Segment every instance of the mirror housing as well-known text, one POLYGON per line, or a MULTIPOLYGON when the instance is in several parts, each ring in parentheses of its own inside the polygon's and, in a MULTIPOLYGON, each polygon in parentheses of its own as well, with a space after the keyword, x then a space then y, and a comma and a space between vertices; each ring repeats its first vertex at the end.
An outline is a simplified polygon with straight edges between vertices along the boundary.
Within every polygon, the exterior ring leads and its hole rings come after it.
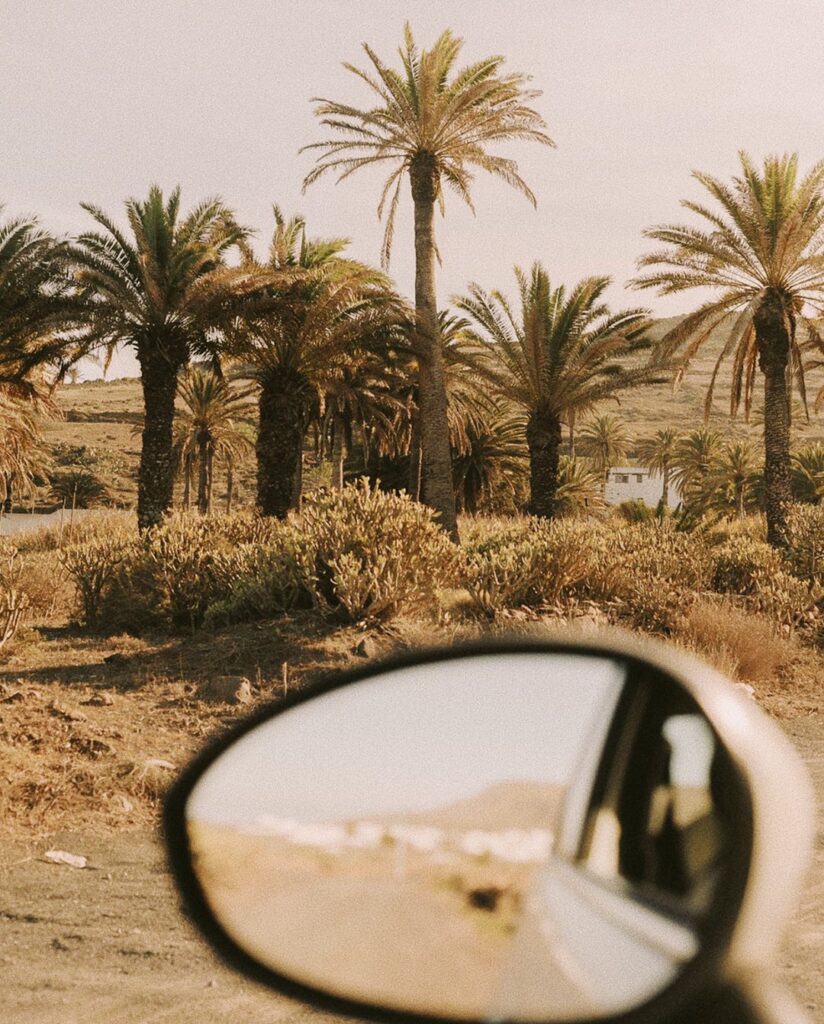
MULTIPOLYGON (((573 1014, 553 1019, 651 1021, 676 1020, 680 1011, 729 991, 737 1000, 770 961, 797 894, 812 838, 812 789, 796 753, 778 728, 736 688, 703 663, 666 645, 624 637, 584 643, 512 640, 419 652, 335 676, 263 709, 208 747, 190 766, 168 796, 163 819, 171 865, 190 915, 228 963, 279 991, 324 1009, 368 1019, 429 1020, 480 1019, 481 1015, 439 1012, 431 1006, 422 1011, 337 992, 321 978, 298 976, 245 947, 241 936, 226 926, 195 867, 192 834, 186 822, 193 793, 212 768, 245 737, 288 712, 350 686, 416 668, 442 666, 457 659, 531 656, 617 659, 663 684, 679 688, 687 704, 699 709, 723 747, 735 796, 737 830, 731 834, 724 861, 722 881, 717 885, 700 932, 700 949, 671 980, 632 1006, 590 1017, 573 1014), (786 793, 795 794, 791 806, 786 793)), ((568 788, 556 849, 566 866, 581 862, 583 845, 593 846, 592 820, 593 793, 604 786, 603 759, 598 749, 576 765, 576 781, 568 788)), ((603 750, 615 745, 616 714, 604 715, 603 750)), ((509 680, 514 692, 518 678, 509 680)))

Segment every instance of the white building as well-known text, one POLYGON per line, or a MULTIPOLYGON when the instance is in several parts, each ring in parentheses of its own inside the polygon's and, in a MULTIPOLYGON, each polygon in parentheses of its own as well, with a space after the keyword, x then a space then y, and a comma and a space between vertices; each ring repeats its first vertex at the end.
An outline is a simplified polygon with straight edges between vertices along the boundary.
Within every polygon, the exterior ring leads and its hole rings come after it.
MULTIPOLYGON (((663 479, 661 475, 638 466, 620 466, 610 468, 605 489, 605 499, 607 504, 616 505, 632 500, 641 500, 652 508, 656 508, 663 494, 663 479)), ((669 508, 675 508, 680 502, 680 493, 670 480, 669 487, 668 502, 669 508)))

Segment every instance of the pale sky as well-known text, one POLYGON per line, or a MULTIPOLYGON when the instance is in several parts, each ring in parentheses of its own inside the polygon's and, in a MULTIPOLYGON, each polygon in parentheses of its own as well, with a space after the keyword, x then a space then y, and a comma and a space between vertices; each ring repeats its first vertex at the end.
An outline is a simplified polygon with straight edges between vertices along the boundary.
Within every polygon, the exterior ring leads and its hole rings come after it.
POLYGON ((368 815, 431 810, 480 793, 496 783, 518 781, 567 784, 585 746, 595 719, 613 711, 627 673, 624 664, 609 658, 525 653, 464 658, 406 668, 338 689, 281 714, 246 735, 211 766, 194 789, 186 810, 190 819, 247 825, 266 815, 309 822, 337 822, 368 815))
MULTIPOLYGON (((312 154, 297 155, 300 146, 323 137, 309 100, 318 95, 366 105, 370 94, 340 63, 365 61, 360 44, 367 40, 386 60, 393 60, 406 17, 424 47, 447 25, 467 41, 461 63, 492 53, 505 54, 509 68, 530 73, 543 96, 535 102, 559 148, 522 144, 500 148, 516 159, 538 198, 538 210, 500 181, 479 176, 475 188, 476 218, 450 195, 446 221, 436 224, 444 265, 439 274, 440 304, 473 281, 513 293, 512 266, 542 260, 556 283, 592 274, 610 274, 615 282, 609 297, 614 306, 646 304, 661 316, 690 309, 689 295, 666 300, 622 288, 645 245, 640 231, 656 223, 682 219, 678 200, 702 194, 689 173, 696 168, 727 178, 736 172, 741 147, 758 160, 770 152, 799 151, 803 169, 824 156, 824 7, 820 0, 621 0, 409 0, 404 4, 368 0, 0 0, 0 59, 4 85, 0 98, 0 199, 9 214, 38 213, 53 232, 75 232, 90 226, 78 202, 91 200, 119 218, 127 195, 144 196, 154 181, 167 190, 181 183, 184 208, 218 193, 265 244, 272 227, 271 203, 306 216, 310 234, 349 236, 353 256, 376 262, 382 233, 375 209, 382 177, 378 171, 363 172, 340 185, 323 179, 301 196, 301 180, 312 164, 312 154)), ((407 196, 399 221, 391 270, 401 291, 410 295, 413 279, 411 201, 407 196)), ((134 372, 134 361, 124 356, 112 367, 112 375, 134 372)))

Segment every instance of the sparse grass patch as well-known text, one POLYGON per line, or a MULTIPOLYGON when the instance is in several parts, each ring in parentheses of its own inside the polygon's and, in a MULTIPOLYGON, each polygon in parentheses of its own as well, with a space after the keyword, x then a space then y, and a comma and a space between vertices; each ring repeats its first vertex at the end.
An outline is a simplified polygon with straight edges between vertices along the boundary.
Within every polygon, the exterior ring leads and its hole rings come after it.
POLYGON ((791 665, 796 654, 796 645, 782 635, 774 622, 764 616, 738 608, 723 599, 702 599, 694 602, 677 622, 673 631, 674 639, 713 664, 721 671, 740 681, 759 685, 777 682, 791 665))

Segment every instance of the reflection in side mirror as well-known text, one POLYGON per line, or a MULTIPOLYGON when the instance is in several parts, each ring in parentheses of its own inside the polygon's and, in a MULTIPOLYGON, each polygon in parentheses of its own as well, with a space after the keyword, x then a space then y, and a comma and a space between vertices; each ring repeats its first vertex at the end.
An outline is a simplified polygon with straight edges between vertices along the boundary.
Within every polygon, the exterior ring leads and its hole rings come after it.
POLYGON ((737 790, 728 757, 698 707, 679 685, 643 663, 599 653, 522 651, 447 658, 399 668, 317 695, 251 728, 213 761, 195 783, 184 808, 197 884, 221 928, 235 944, 274 973, 330 995, 401 1011, 462 1019, 558 1020, 611 1015, 645 1003, 671 983, 697 954, 728 852, 737 790))

